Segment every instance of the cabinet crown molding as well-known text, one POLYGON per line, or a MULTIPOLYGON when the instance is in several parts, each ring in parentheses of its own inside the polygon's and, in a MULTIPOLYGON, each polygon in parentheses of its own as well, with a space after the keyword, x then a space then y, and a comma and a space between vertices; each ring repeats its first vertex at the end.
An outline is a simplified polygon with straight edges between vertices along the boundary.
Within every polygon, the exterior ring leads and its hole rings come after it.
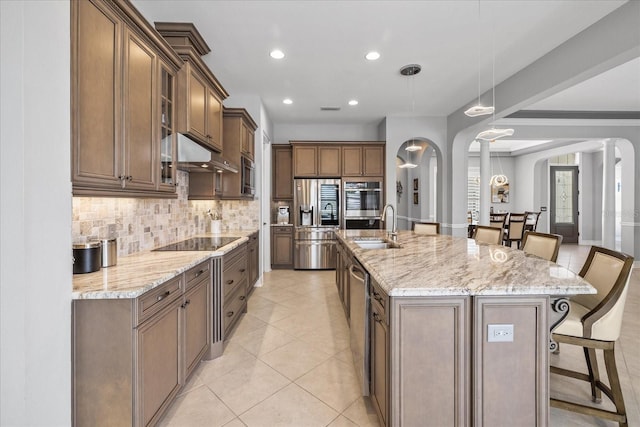
POLYGON ((155 22, 154 24, 157 31, 175 48, 179 47, 186 48, 192 48, 201 56, 202 56, 212 51, 193 23, 185 22, 155 22))
POLYGON ((223 107, 223 116, 226 118, 239 118, 244 119, 247 123, 251 125, 254 131, 256 130, 258 126, 246 109, 242 108, 235 108, 223 107))

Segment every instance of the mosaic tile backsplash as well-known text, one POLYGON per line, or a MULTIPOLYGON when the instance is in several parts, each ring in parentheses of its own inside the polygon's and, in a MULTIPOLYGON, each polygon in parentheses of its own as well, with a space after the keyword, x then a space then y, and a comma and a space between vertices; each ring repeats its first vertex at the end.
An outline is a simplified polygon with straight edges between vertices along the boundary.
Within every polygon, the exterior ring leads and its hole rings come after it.
POLYGON ((72 239, 74 243, 83 243, 91 240, 116 237, 118 241, 118 256, 125 256, 141 251, 154 249, 205 232, 210 232, 211 223, 206 211, 217 212, 222 216, 222 231, 233 229, 258 229, 260 201, 231 200, 227 201, 188 201, 188 173, 178 171, 178 199, 105 198, 95 197, 73 197, 72 239))

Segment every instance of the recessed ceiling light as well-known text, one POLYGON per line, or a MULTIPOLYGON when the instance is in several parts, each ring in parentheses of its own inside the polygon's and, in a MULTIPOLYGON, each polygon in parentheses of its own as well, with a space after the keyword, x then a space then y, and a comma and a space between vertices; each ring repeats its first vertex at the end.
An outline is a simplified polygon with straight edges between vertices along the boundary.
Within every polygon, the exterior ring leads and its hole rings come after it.
POLYGON ((380 54, 379 53, 375 51, 368 52, 365 56, 366 59, 371 61, 376 60, 380 58, 380 54))
POLYGON ((280 59, 284 58, 285 54, 280 50, 278 49, 276 49, 270 52, 270 56, 275 59, 280 59))
POLYGON ((283 100, 283 103, 289 105, 290 105, 294 102, 289 98, 287 98, 283 100))
POLYGON ((358 101, 354 99, 352 100, 351 100, 347 103, 351 106, 353 106, 358 105, 358 101))

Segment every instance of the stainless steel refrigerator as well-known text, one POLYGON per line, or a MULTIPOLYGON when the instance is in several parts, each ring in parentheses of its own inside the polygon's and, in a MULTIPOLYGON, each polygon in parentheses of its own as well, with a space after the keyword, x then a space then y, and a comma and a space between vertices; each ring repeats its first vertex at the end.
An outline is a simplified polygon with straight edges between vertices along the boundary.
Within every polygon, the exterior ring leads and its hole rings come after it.
POLYGON ((336 263, 336 252, 335 231, 341 222, 340 189, 340 179, 294 179, 294 194, 293 223, 295 227, 294 242, 294 269, 335 269, 336 263))

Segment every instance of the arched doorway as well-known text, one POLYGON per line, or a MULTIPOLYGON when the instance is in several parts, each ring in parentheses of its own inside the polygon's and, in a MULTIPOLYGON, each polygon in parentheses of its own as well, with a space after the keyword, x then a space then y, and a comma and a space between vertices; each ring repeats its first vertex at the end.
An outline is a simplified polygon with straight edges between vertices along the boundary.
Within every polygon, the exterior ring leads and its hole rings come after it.
POLYGON ((418 221, 438 221, 438 196, 437 192, 438 186, 438 161, 439 155, 437 147, 429 141, 423 138, 415 138, 403 142, 399 148, 396 157, 396 197, 395 202, 397 207, 398 223, 398 229, 410 230, 412 223, 418 221))

